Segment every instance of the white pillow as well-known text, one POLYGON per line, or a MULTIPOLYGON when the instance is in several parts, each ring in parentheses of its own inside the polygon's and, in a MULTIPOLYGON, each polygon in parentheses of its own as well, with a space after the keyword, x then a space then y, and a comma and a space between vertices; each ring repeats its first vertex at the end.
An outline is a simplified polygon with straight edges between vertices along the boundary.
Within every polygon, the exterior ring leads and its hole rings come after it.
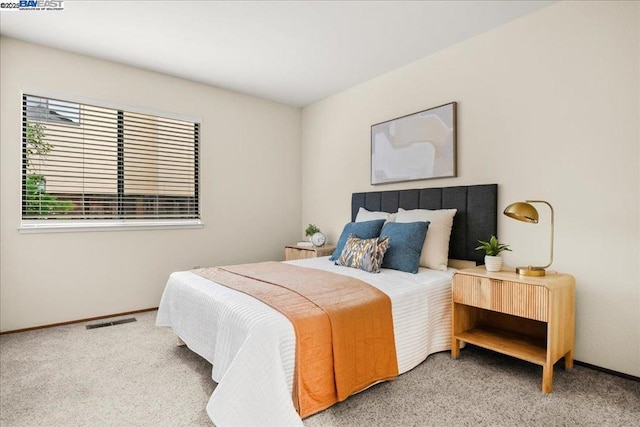
POLYGON ((397 214, 386 213, 388 212, 373 211, 369 211, 364 208, 360 207, 358 213, 356 217, 355 222, 362 222, 376 220, 384 219, 388 222, 394 222, 395 216, 397 214))
POLYGON ((430 221, 420 257, 420 266, 443 271, 447 269, 448 261, 449 242, 453 223, 453 219, 458 209, 427 210, 423 209, 407 210, 400 208, 396 215, 395 222, 400 223, 404 223, 420 221, 430 221))

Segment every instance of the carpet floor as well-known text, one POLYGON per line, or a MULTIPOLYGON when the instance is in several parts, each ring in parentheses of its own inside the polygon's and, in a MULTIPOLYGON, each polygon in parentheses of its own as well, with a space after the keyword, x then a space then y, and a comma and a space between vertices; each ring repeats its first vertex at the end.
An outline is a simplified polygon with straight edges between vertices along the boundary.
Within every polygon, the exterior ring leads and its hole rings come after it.
MULTIPOLYGON (((89 330, 82 323, 0 336, 0 426, 211 426, 205 407, 216 385, 211 378, 211 365, 185 347, 176 347, 176 339, 171 330, 154 326, 156 311, 135 315, 137 322, 89 330)), ((393 381, 377 385, 305 420, 306 427, 338 426, 640 426, 640 383, 578 366, 571 372, 557 366, 554 375, 554 393, 547 395, 540 392, 541 370, 538 366, 469 346, 461 351, 461 358, 453 361, 447 352, 434 354, 416 368, 393 381)))

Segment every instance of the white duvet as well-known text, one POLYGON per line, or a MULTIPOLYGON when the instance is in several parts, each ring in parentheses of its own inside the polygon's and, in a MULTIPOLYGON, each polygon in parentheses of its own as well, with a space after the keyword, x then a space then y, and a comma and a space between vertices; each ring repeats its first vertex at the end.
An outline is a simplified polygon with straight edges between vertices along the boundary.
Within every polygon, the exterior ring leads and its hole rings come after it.
MULTIPOLYGON (((156 325, 171 327, 190 349, 203 357, 213 365, 212 378, 218 383, 207 405, 207 412, 216 426, 274 426, 303 425, 293 405, 291 394, 293 379, 295 347, 295 335, 293 327, 287 318, 270 307, 250 296, 223 286, 190 272, 176 272, 170 276, 159 307, 156 325)), ((385 269, 379 275, 336 265, 326 257, 289 262, 296 265, 330 271, 358 278, 385 292, 391 298, 395 340, 399 372, 404 373, 421 363, 429 354, 450 349, 451 281, 454 270, 438 271, 421 268, 418 275, 385 269)))

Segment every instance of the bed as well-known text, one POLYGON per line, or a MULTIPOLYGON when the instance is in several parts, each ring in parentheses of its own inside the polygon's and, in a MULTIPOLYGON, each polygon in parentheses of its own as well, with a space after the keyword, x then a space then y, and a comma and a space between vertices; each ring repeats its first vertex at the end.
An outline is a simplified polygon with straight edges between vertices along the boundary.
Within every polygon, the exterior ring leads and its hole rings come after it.
MULTIPOLYGON (((170 327, 187 346, 212 364, 212 379, 218 383, 207 405, 207 412, 216 425, 303 425, 291 398, 294 379, 296 337, 292 324, 284 315, 253 297, 213 282, 193 272, 186 271, 170 274, 159 308, 156 325, 170 327)), ((357 278, 384 292, 390 298, 398 369, 400 375, 415 367, 433 353, 448 350, 450 346, 451 279, 456 269, 439 271, 421 267, 417 274, 385 269, 379 275, 337 265, 326 257, 288 262, 297 266, 328 271, 357 278)), ((359 193, 352 194, 351 221, 355 221, 359 208, 393 213, 400 209, 456 209, 449 247, 449 258, 481 263, 482 254, 474 250, 478 240, 497 233, 497 184, 359 193)))

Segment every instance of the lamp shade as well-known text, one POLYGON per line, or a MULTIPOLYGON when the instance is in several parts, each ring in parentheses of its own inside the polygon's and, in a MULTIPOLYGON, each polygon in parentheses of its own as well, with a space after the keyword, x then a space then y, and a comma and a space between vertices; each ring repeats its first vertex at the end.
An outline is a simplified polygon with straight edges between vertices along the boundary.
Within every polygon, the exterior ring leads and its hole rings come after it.
POLYGON ((506 207, 503 213, 507 216, 515 219, 521 221, 531 223, 538 223, 539 217, 538 212, 535 207, 528 203, 524 202, 517 202, 511 204, 506 207))

